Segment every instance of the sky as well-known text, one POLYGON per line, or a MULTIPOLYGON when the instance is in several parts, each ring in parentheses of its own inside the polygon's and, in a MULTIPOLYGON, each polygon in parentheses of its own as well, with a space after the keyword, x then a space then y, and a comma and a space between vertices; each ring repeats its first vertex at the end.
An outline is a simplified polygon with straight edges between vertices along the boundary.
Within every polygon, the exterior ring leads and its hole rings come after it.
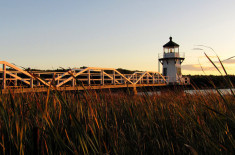
POLYGON ((92 67, 121 68, 132 70, 151 71, 158 71, 158 54, 163 52, 163 45, 169 41, 169 37, 172 36, 174 42, 180 45, 180 52, 185 53, 185 60, 182 64, 182 74, 201 75, 220 74, 213 66, 205 56, 205 52, 221 70, 221 68, 216 55, 220 58, 229 74, 235 74, 235 32, 235 0, 166 0, 162 1, 154 0, 42 0, 38 1, 32 0, 0 0, 0 60, 9 62, 25 68, 50 69, 79 67, 84 66, 92 67))

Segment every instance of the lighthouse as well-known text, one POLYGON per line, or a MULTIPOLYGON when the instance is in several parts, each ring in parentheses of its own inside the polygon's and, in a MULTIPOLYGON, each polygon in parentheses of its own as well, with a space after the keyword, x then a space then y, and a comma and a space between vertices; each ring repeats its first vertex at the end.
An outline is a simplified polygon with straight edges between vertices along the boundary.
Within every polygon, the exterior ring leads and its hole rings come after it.
POLYGON ((162 72, 163 76, 167 76, 169 79, 169 84, 181 84, 186 82, 187 83, 185 80, 185 78, 182 78, 181 67, 181 65, 185 58, 184 53, 180 53, 179 50, 179 45, 176 43, 172 41, 172 37, 168 38, 171 40, 164 45, 163 46, 163 53, 161 53, 158 55, 159 61, 162 65, 162 72))

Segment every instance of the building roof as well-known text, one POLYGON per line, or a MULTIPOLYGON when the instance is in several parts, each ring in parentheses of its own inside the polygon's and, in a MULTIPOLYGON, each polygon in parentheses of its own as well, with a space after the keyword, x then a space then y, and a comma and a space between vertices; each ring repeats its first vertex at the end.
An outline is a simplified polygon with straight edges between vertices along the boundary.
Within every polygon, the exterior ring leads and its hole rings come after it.
POLYGON ((164 45, 162 46, 165 48, 172 48, 179 47, 179 45, 172 41, 172 37, 168 38, 170 39, 170 41, 164 45))

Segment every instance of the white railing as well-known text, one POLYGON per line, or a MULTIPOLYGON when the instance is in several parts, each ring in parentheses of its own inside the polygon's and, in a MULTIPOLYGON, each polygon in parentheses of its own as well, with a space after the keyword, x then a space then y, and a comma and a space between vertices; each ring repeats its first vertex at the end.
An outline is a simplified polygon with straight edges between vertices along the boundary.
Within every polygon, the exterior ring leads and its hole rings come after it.
POLYGON ((170 53, 166 52, 168 53, 159 53, 158 56, 159 59, 166 58, 185 58, 185 53, 183 52, 179 52, 181 53, 175 52, 170 53))
POLYGON ((101 85, 99 86, 110 85, 123 85, 134 84, 132 85, 141 84, 163 84, 165 85, 169 83, 169 78, 161 75, 159 72, 153 72, 149 71, 143 72, 136 72, 132 74, 123 74, 116 70, 117 69, 109 68, 89 67, 82 69, 72 69, 68 71, 62 72, 40 72, 26 71, 19 68, 9 63, 4 61, 0 61, 4 68, 0 69, 0 74, 3 78, 0 78, 0 82, 3 90, 7 88, 26 87, 35 88, 39 87, 52 86, 57 88, 60 87, 73 87, 81 85, 94 86, 101 85))

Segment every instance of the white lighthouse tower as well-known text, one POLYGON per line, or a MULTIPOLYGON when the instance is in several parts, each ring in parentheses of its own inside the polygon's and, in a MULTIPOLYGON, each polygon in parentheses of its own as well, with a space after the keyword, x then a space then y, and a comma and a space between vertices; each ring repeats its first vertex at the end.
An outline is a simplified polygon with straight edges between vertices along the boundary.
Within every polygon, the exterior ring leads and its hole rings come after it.
POLYGON ((185 83, 185 78, 182 78, 181 67, 181 65, 185 58, 184 57, 184 53, 179 53, 179 45, 172 41, 172 37, 169 37, 170 41, 163 46, 163 53, 159 54, 159 61, 162 65, 163 66, 162 71, 163 76, 168 76, 169 78, 169 84, 180 84, 185 83))

